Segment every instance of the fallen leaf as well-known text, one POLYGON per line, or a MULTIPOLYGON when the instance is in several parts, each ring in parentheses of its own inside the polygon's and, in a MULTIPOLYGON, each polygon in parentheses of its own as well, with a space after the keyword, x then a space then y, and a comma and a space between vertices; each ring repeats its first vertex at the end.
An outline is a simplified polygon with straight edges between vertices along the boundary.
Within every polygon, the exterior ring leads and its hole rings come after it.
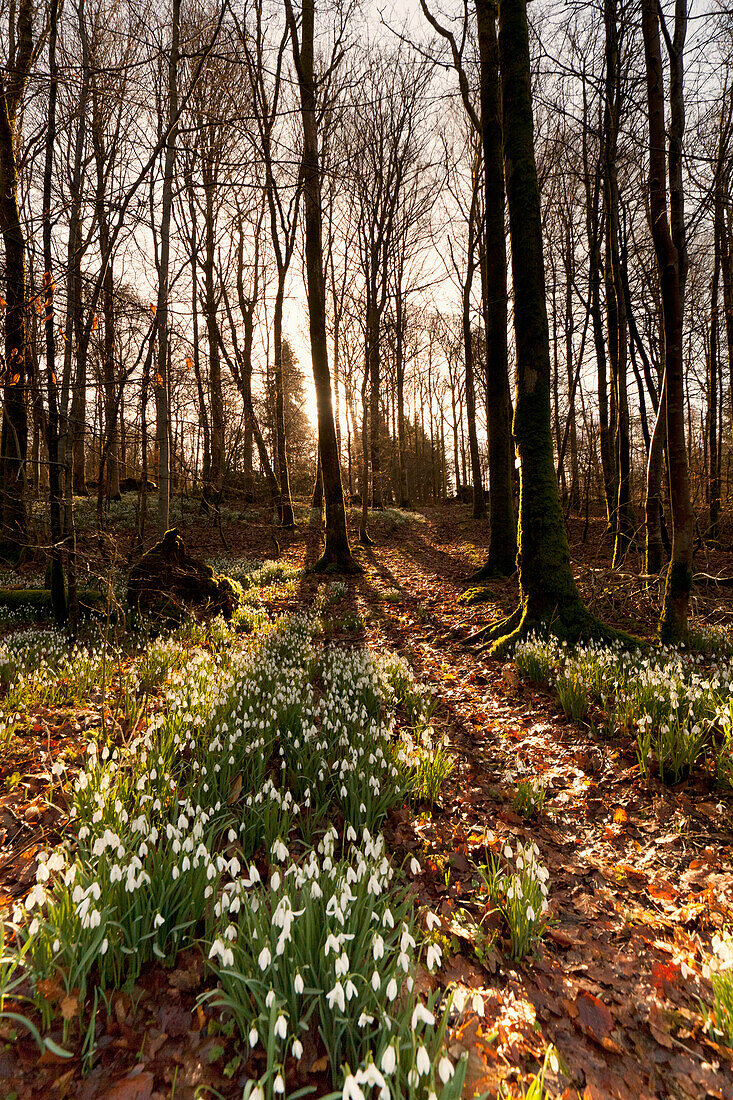
POLYGON ((652 984, 659 994, 664 997, 669 995, 669 990, 675 988, 677 979, 679 976, 679 968, 673 964, 656 961, 652 967, 652 984))
POLYGON ((328 1069, 329 1061, 327 1054, 315 1060, 311 1065, 310 1070, 311 1073, 319 1073, 324 1072, 328 1069))
POLYGON ((153 1073, 148 1072, 141 1072, 136 1074, 132 1073, 116 1082, 106 1093, 107 1100, 150 1100, 153 1089, 154 1081, 153 1073))
POLYGON ((70 1020, 76 1017, 79 1013, 79 1002, 78 995, 65 995, 61 1000, 60 1005, 61 1012, 64 1020, 70 1020))
POLYGON ((588 993, 582 992, 577 995, 576 1002, 578 1013, 578 1019, 584 1030, 599 1042, 608 1037, 614 1026, 614 1018, 608 1007, 597 997, 588 993))

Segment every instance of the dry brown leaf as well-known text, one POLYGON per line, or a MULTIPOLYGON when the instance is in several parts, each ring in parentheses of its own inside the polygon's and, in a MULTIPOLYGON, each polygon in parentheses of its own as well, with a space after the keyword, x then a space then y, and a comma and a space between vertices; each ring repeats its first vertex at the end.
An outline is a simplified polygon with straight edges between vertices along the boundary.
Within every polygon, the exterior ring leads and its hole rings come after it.
POLYGON ((79 1013, 79 1003, 78 994, 72 994, 62 997, 60 1004, 60 1009, 64 1020, 70 1020, 75 1018, 79 1013))

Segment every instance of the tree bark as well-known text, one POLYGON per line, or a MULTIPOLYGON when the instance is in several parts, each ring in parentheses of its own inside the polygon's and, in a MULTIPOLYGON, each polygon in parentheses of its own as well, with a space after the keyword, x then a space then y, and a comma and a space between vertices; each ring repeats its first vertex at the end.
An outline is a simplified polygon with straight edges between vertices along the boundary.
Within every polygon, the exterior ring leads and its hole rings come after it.
POLYGON ((480 62, 481 126, 484 165, 485 209, 485 252, 483 272, 486 338, 486 361, 490 544, 487 560, 479 574, 481 578, 512 575, 516 568, 517 541, 512 478, 514 458, 512 435, 512 409, 508 368, 507 327, 508 314, 506 238, 505 233, 505 185, 502 143, 502 114, 499 69, 499 51, 496 34, 496 7, 493 0, 476 0, 476 7, 480 62))
POLYGON ((2 524, 3 540, 14 554, 21 550, 27 538, 24 485, 28 430, 25 396, 26 378, 26 292, 25 239, 21 224, 18 202, 18 168, 16 156, 16 120, 30 71, 33 55, 32 19, 33 11, 31 0, 20 0, 17 19, 17 43, 14 25, 11 29, 15 47, 8 70, 0 79, 0 224, 5 252, 5 330, 4 334, 5 372, 3 383, 3 414, 0 441, 0 489, 2 493, 2 524))
MULTIPOLYGON (((683 351, 683 293, 686 264, 684 248, 683 195, 681 184, 681 144, 684 127, 681 70, 686 18, 684 0, 677 0, 675 38, 670 64, 673 75, 671 103, 669 165, 670 177, 670 209, 668 214, 665 181, 665 106, 658 9, 655 0, 642 0, 642 30, 644 42, 649 123, 649 187, 652 233, 660 281, 663 316, 663 341, 666 396, 667 442, 672 520, 672 549, 659 624, 660 637, 666 643, 677 643, 687 639, 689 603, 692 581, 694 518, 691 503, 685 432, 685 405, 683 351)), ((660 400, 660 416, 664 410, 660 400)))
POLYGON ((599 632, 599 626, 583 606, 573 577, 554 461, 550 399, 551 371, 539 188, 534 151, 531 75, 526 0, 499 0, 499 44, 503 114, 504 151, 512 261, 517 373, 514 432, 520 463, 519 573, 520 603, 514 614, 490 630, 488 636, 494 639, 493 653, 502 653, 529 629, 549 630, 570 641, 599 632))
POLYGON ((166 127, 168 131, 165 145, 160 238, 160 260, 158 297, 156 315, 158 342, 157 370, 154 382, 156 417, 156 440, 158 452, 158 490, 157 531, 161 538, 169 526, 171 461, 170 456, 170 399, 168 318, 169 296, 170 233, 173 191, 173 182, 178 126, 178 73, 181 0, 171 0, 172 19, 171 44, 168 62, 168 98, 166 127))
POLYGON ((321 185, 318 144, 316 91, 314 73, 314 40, 315 0, 303 0, 300 44, 298 40, 297 27, 290 0, 285 1, 300 91, 303 132, 303 170, 305 210, 305 245, 311 351, 317 403, 319 447, 323 480, 326 524, 324 553, 313 568, 317 571, 328 570, 350 572, 361 571, 350 550, 333 411, 326 333, 326 311, 321 218, 321 185))

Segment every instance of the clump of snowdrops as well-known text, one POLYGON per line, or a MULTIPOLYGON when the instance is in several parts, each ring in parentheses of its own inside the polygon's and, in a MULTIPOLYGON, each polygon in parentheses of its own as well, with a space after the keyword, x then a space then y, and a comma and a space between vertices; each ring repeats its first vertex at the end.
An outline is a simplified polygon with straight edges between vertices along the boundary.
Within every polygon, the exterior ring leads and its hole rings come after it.
POLYGON ((664 781, 677 782, 701 763, 725 786, 733 785, 733 712, 730 705, 733 692, 733 660, 727 647, 720 644, 710 657, 683 648, 665 647, 633 651, 623 650, 619 644, 589 643, 571 650, 553 638, 545 640, 534 635, 517 645, 514 658, 520 673, 530 679, 547 682, 556 688, 566 713, 577 720, 584 718, 592 702, 604 709, 609 734, 625 731, 634 735, 641 772, 648 777, 653 766, 664 781))
POLYGON ((713 936, 712 945, 712 956, 703 968, 704 975, 710 979, 712 985, 713 999, 712 1004, 703 1006, 703 1013, 705 1017, 705 1029, 717 1040, 733 1048, 733 932, 729 929, 713 936))
MULTIPOLYGON (((157 676, 163 689, 159 704, 127 745, 101 737, 88 743, 85 763, 74 779, 58 762, 54 775, 68 790, 72 840, 38 856, 36 884, 14 915, 17 948, 47 1027, 55 1009, 43 994, 48 977, 58 980, 78 1003, 78 1018, 64 1020, 64 1042, 72 1041, 77 1028, 91 1040, 100 991, 135 979, 146 962, 172 963, 182 948, 200 944, 220 985, 215 997, 231 1012, 246 1043, 266 1046, 264 1077, 251 1085, 252 1095, 275 1097, 283 1093, 285 1059, 299 1057, 304 1027, 316 1019, 336 1087, 355 1100, 377 1086, 400 1096, 458 1098, 465 1068, 455 1068, 443 1049, 446 1011, 417 997, 413 977, 422 948, 409 899, 384 850, 380 827, 391 807, 402 803, 415 786, 417 769, 433 746, 420 733, 430 709, 404 660, 394 655, 317 646, 315 617, 286 618, 244 636, 220 621, 209 625, 206 636, 178 631, 144 649, 128 674, 126 689, 132 700, 151 691, 157 676), (394 723, 397 707, 408 713, 422 757, 406 761, 394 723), (271 868, 263 882, 257 865, 271 868)), ((427 964, 440 965, 439 951, 428 946, 427 964)))
POLYGON ((504 921, 511 945, 511 956, 518 961, 524 958, 539 942, 547 924, 549 871, 539 860, 539 849, 533 841, 524 844, 518 841, 515 852, 509 844, 505 845, 500 856, 490 853, 486 864, 481 870, 488 891, 489 899, 504 921))

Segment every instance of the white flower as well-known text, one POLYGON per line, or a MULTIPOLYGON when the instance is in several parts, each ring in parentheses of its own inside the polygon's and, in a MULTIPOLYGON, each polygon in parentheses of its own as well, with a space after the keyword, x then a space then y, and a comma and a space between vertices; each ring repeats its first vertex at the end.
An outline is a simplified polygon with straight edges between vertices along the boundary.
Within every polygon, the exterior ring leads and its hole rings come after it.
POLYGON ((485 1013, 485 1009, 483 997, 477 993, 472 997, 472 1006, 473 1010, 478 1016, 483 1017, 485 1013))
POLYGON ((384 1078, 377 1068, 373 1061, 369 1060, 365 1068, 359 1070, 356 1075, 357 1082, 360 1084, 367 1084, 370 1088, 377 1087, 384 1090, 387 1086, 384 1078))
POLYGON ((416 1062, 416 1067, 419 1075, 426 1076, 429 1074, 431 1065, 430 1058, 426 1049, 423 1045, 420 1046, 417 1053, 416 1062))
POLYGON ((512 848, 507 844, 504 848, 503 853, 506 859, 512 859, 513 855, 512 848))
POLYGON ((297 1038, 292 1044, 291 1050, 293 1055, 298 1061, 302 1058, 303 1052, 303 1047, 301 1041, 297 1038))
POLYGON ((452 1063, 448 1057, 444 1055, 440 1060, 438 1066, 438 1071, 441 1081, 445 1084, 454 1076, 454 1068, 452 1063))
POLYGON ((432 912, 428 912, 426 915, 426 924, 428 931, 432 931, 433 929, 441 924, 441 920, 436 914, 432 912))
POLYGON ((154 927, 156 929, 165 923, 163 916, 159 912, 154 919, 154 927))
POLYGON ((371 982, 372 987, 375 992, 379 991, 381 985, 381 981, 380 976, 376 968, 373 972, 371 982))
POLYGON ((274 1093, 279 1094, 283 1094, 285 1091, 285 1084, 282 1076, 279 1072, 273 1084, 273 1089, 274 1093))
POLYGON ((431 943, 428 947, 427 954, 427 969, 431 971, 436 967, 440 966, 442 959, 442 950, 439 945, 431 943))
POLYGON ((304 982, 302 977, 300 973, 297 973, 294 980, 294 991, 298 994, 302 994, 304 990, 304 982))
POLYGON ((255 1026, 253 1026, 250 1031, 248 1037, 249 1041, 249 1045, 254 1048, 258 1042, 259 1036, 258 1032, 255 1026))
POLYGON ((359 1085, 355 1076, 348 1073, 344 1081, 342 1096, 342 1100, 365 1100, 364 1092, 359 1085))
POLYGON ((386 994, 388 1000, 393 1001, 397 996, 398 990, 397 983, 394 976, 387 985, 386 994))
POLYGON ((391 1043, 383 1053, 380 1061, 381 1069, 388 1075, 393 1073, 396 1063, 396 1055, 394 1047, 391 1043))
POLYGON ((384 940, 381 935, 375 933, 372 943, 372 947, 373 957, 376 962, 384 956, 385 950, 384 940))
POLYGON ((274 1030, 276 1036, 282 1039, 285 1039, 287 1035, 287 1019, 284 1014, 280 1014, 277 1019, 274 1030))
POLYGON ((272 958, 269 948, 265 946, 260 953, 258 957, 258 963, 260 970, 264 971, 270 966, 272 958))
POLYGON ((418 1002, 413 1012, 412 1017, 411 1026, 414 1031, 418 1023, 423 1023, 433 1027, 435 1023, 435 1017, 422 1003, 418 1002))
POLYGON ((421 865, 415 857, 412 857, 410 863, 410 870, 413 875, 419 875, 421 872, 421 865))
POLYGON ((333 1009, 334 1004, 337 1004, 341 1011, 345 1011, 345 993, 340 981, 337 981, 332 989, 327 995, 327 1000, 329 1007, 333 1009))

